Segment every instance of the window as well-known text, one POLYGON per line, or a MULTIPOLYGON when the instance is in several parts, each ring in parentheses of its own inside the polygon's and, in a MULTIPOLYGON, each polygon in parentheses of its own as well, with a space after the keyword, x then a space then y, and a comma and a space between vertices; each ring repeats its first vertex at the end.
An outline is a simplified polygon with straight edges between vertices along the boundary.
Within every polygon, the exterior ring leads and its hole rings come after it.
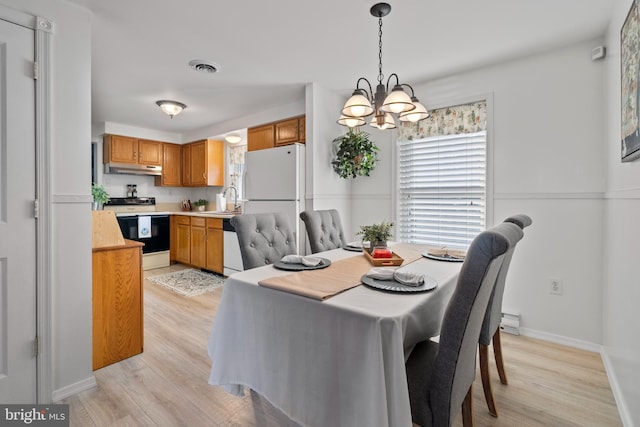
POLYGON ((245 154, 247 150, 247 145, 235 145, 233 146, 229 145, 228 152, 228 184, 236 187, 238 194, 238 201, 244 197, 243 178, 245 166, 245 154))
POLYGON ((432 116, 418 125, 412 124, 401 129, 398 146, 398 225, 397 230, 399 241, 462 249, 466 249, 476 235, 486 228, 486 102, 479 102, 431 111, 432 116))

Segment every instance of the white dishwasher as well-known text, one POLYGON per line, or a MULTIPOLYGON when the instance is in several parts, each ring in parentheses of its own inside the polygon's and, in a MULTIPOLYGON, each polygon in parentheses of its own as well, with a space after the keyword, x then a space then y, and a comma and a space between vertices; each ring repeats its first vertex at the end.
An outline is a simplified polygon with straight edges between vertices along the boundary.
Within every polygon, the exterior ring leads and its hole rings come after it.
POLYGON ((243 264, 238 241, 235 231, 228 218, 223 218, 223 238, 224 260, 223 262, 224 268, 223 272, 226 277, 232 274, 243 270, 243 264))

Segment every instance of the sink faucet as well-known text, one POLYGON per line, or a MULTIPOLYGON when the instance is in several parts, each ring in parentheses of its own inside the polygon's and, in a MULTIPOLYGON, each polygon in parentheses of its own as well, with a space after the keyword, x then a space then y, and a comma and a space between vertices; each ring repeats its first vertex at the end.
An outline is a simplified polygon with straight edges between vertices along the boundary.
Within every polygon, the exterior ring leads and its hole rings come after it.
POLYGON ((236 187, 232 185, 227 187, 223 190, 223 196, 224 194, 226 198, 226 194, 228 190, 233 189, 234 191, 234 211, 237 211, 239 208, 240 207, 238 203, 238 191, 236 187))

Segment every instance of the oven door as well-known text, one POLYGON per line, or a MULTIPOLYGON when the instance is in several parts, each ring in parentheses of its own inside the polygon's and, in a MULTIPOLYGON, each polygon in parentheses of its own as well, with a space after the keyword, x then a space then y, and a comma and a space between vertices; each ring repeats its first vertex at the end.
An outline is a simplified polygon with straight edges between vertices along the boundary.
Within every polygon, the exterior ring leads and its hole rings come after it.
POLYGON ((170 228, 169 215, 134 215, 122 216, 116 217, 124 238, 144 243, 143 254, 168 251, 170 247, 170 228), (150 216, 151 228, 151 237, 139 238, 138 225, 141 217, 146 217, 150 216))

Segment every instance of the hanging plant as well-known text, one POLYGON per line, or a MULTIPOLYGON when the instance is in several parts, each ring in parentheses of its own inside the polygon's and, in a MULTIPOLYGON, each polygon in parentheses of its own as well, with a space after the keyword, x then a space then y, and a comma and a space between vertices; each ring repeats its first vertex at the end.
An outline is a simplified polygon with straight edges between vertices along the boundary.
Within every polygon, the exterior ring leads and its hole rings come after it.
POLYGON ((376 163, 378 160, 377 154, 378 148, 373 141, 369 140, 369 134, 363 131, 350 129, 347 133, 338 137, 333 140, 334 144, 339 144, 335 160, 332 161, 334 171, 342 178, 355 178, 358 176, 369 176, 371 171, 375 168, 376 163))

